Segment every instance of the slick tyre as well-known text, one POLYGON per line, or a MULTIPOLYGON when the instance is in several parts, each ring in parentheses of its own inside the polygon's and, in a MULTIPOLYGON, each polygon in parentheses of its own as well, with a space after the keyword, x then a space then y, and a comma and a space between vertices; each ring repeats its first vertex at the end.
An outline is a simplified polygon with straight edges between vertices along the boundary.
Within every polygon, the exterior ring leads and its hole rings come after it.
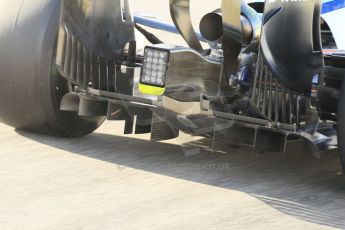
POLYGON ((104 117, 79 117, 76 113, 60 111, 60 103, 62 96, 71 91, 71 87, 68 82, 64 78, 60 76, 54 65, 54 51, 58 29, 61 0, 11 0, 11 1, 0 1, 0 121, 10 126, 20 129, 55 136, 75 137, 86 135, 94 131, 104 121, 104 117))

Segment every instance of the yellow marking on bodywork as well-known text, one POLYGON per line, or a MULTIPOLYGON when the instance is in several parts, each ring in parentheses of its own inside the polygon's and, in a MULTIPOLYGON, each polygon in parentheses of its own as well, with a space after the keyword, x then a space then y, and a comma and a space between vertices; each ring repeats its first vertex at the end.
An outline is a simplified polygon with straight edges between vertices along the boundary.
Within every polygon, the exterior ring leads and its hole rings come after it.
POLYGON ((146 94, 152 95, 159 96, 163 95, 165 91, 165 88, 163 87, 154 86, 142 84, 140 83, 139 85, 139 89, 141 93, 146 94))

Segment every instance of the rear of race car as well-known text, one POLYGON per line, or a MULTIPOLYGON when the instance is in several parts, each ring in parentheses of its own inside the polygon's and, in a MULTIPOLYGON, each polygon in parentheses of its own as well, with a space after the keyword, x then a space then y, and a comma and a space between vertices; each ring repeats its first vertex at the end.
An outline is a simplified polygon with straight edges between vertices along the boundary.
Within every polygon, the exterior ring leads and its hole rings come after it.
MULTIPOLYGON (((44 26, 42 18, 36 19, 37 31, 42 30, 47 37, 39 44, 42 50, 31 58, 32 64, 38 63, 41 69, 40 78, 35 78, 38 72, 31 72, 26 80, 35 86, 28 89, 23 85, 15 91, 26 93, 20 95, 27 98, 26 105, 12 106, 3 98, 13 96, 10 86, 13 78, 1 78, 7 87, 2 92, 1 104, 9 109, 1 111, 1 119, 12 126, 55 135, 78 136, 90 133, 101 124, 104 119, 125 121, 125 133, 151 133, 151 139, 157 141, 175 138, 182 131, 190 134, 232 140, 254 147, 254 153, 275 152, 285 152, 287 142, 302 139, 310 146, 313 153, 317 155, 324 150, 337 147, 336 134, 338 128, 341 152, 345 149, 342 145, 345 115, 343 90, 345 86, 341 88, 345 70, 345 55, 335 48, 342 47, 341 31, 333 28, 332 15, 343 8, 326 12, 328 4, 317 0, 303 1, 268 1, 263 5, 232 0, 223 0, 220 8, 204 16, 200 23, 200 31, 196 31, 192 25, 189 0, 169 0, 173 25, 133 14, 128 0, 46 0, 43 5, 47 7, 43 12, 50 12, 51 24, 44 26), (189 47, 165 44, 155 35, 148 31, 148 27, 180 34, 189 47), (140 32, 151 44, 140 52, 136 36, 140 32), (20 108, 29 107, 39 101, 45 102, 35 109, 39 115, 22 112, 20 108), (328 37, 330 28, 335 33, 328 37)), ((0 40, 0 46, 2 50, 10 44, 17 48, 18 43, 10 43, 19 34, 13 34, 12 39, 0 40)), ((13 56, 10 66, 1 65, 9 74, 18 66, 14 64, 20 52, 13 56)), ((27 13, 42 10, 37 3, 31 1, 27 13)), ((26 30, 23 20, 23 35, 35 36, 33 31, 26 30)), ((16 73, 17 80, 26 73, 16 73)), ((24 14, 18 11, 16 15, 24 14)))

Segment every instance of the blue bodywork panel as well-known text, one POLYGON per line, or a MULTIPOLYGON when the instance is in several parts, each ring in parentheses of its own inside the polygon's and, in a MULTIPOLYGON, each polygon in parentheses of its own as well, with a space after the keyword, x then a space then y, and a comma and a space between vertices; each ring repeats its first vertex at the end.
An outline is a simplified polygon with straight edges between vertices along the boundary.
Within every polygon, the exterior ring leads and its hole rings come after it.
POLYGON ((345 0, 323 0, 322 10, 322 14, 328 13, 330 12, 344 8, 345 8, 345 0))

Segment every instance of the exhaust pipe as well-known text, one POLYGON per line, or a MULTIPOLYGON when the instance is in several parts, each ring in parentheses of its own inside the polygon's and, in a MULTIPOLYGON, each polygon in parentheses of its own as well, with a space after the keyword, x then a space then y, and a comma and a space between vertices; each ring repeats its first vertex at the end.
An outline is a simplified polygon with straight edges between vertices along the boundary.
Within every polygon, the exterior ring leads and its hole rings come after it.
MULTIPOLYGON (((217 42, 223 39, 223 25, 222 14, 219 12, 215 11, 207 14, 201 19, 200 24, 199 26, 201 35, 207 40, 211 42, 217 42)), ((243 38, 243 43, 245 44, 249 44, 253 39, 254 34, 253 31, 253 27, 251 23, 245 16, 241 15, 241 19, 243 38)))

